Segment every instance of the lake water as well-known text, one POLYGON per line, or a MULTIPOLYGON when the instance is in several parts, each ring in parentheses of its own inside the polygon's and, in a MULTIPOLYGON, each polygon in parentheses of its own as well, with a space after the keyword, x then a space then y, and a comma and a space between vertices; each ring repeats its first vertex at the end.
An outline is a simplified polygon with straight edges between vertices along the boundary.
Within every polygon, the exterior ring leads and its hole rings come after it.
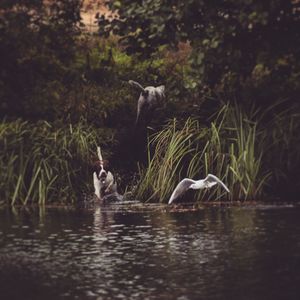
POLYGON ((187 299, 273 299, 300 299, 300 206, 291 206, 258 205, 238 207, 207 207, 194 211, 171 211, 160 206, 148 206, 143 209, 127 211, 117 206, 98 207, 94 209, 64 208, 40 208, 5 210, 0 211, 0 299, 7 299, 187 299))

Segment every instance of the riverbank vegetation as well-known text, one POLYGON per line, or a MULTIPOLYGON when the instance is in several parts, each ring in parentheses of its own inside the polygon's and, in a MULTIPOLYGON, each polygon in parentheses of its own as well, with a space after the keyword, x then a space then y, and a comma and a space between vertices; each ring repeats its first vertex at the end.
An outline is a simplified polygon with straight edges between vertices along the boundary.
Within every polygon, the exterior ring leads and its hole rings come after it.
POLYGON ((91 176, 92 160, 95 156, 95 150, 100 141, 98 137, 102 136, 101 143, 106 150, 108 143, 111 146, 113 138, 113 132, 105 134, 106 140, 103 139, 103 134, 101 129, 96 129, 83 122, 78 123, 74 126, 70 124, 66 125, 61 124, 53 125, 46 121, 39 121, 33 124, 26 121, 17 120, 13 122, 3 122, 0 126, 1 145, 0 166, 1 166, 0 195, 1 199, 9 199, 12 205, 17 204, 48 204, 57 202, 62 203, 73 203, 89 191, 89 185, 91 176))
POLYGON ((277 114, 275 118, 265 123, 263 119, 264 112, 258 111, 245 112, 237 105, 226 104, 211 118, 211 122, 207 125, 202 124, 197 118, 189 118, 183 123, 173 119, 160 131, 156 133, 150 138, 148 146, 148 168, 141 170, 141 180, 137 189, 138 198, 143 196, 149 200, 154 199, 164 202, 172 193, 178 182, 184 178, 203 178, 210 173, 215 175, 225 182, 231 192, 230 194, 224 193, 221 187, 208 190, 200 190, 194 198, 200 200, 208 200, 227 199, 231 201, 240 200, 271 199, 269 197, 283 197, 289 195, 289 199, 295 194, 297 187, 297 176, 290 167, 294 161, 298 161, 298 150, 289 143, 299 145, 297 134, 300 125, 299 116, 290 111, 277 114), (289 124, 286 130, 282 130, 283 124, 289 124))
POLYGON ((2 118, 0 134, 0 202, 14 204, 49 203, 74 203, 93 190, 90 169, 98 143, 119 177, 121 191, 132 191, 132 196, 143 201, 155 201, 166 202, 177 182, 185 177, 202 178, 208 173, 213 173, 222 179, 232 192, 228 196, 218 189, 189 195, 198 200, 258 200, 271 199, 292 200, 299 194, 300 140, 298 132, 300 128, 299 83, 300 66, 298 61, 300 38, 298 30, 300 23, 299 3, 295 1, 269 1, 268 5, 257 1, 232 1, 217 4, 194 1, 109 1, 108 8, 117 18, 96 16, 99 32, 88 32, 80 20, 81 0, 55 1, 48 3, 41 1, 7 1, 0 4, 0 54, 2 58, 0 77, 0 110, 2 118), (134 128, 138 93, 127 83, 131 78, 145 85, 166 85, 166 103, 156 114, 149 128, 134 128))

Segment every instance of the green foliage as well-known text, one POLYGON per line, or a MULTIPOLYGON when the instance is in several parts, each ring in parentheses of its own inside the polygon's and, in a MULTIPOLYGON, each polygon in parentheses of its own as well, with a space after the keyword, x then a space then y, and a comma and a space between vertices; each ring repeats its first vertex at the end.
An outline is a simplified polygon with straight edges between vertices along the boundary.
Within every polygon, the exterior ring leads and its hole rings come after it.
POLYGON ((288 108, 290 109, 284 110, 275 115, 273 121, 268 123, 266 126, 266 131, 265 140, 266 147, 265 151, 269 154, 265 158, 265 168, 268 168, 272 170, 272 177, 273 181, 268 190, 268 193, 272 193, 281 199, 292 199, 298 202, 298 197, 300 189, 300 184, 299 180, 300 176, 300 138, 299 134, 300 128, 300 113, 293 107, 288 108))
POLYGON ((113 143, 113 132, 107 129, 98 131, 82 122, 74 126, 70 124, 62 127, 61 123, 58 127, 45 121, 41 121, 35 124, 18 120, 14 122, 3 122, 0 126, 0 166, 1 170, 0 191, 0 196, 1 200, 11 204, 23 204, 23 205, 35 203, 43 204, 58 203, 72 203, 82 197, 83 192, 92 191, 91 185, 92 181, 91 165, 91 161, 95 154, 96 145, 101 144, 106 149, 109 142, 111 147, 113 143))
MULTIPOLYGON (((96 139, 103 147, 108 139, 99 141, 97 134, 102 137, 112 136, 111 132, 117 132, 110 141, 109 148, 123 155, 117 159, 122 162, 131 160, 125 156, 133 153, 128 140, 135 118, 138 92, 127 84, 131 78, 146 86, 164 84, 166 88, 166 106, 156 112, 156 117, 151 126, 156 130, 165 124, 168 119, 176 118, 150 140, 148 170, 140 169, 144 177, 137 189, 138 197, 165 200, 177 181, 184 176, 201 177, 210 172, 224 179, 233 192, 233 199, 249 199, 260 197, 262 192, 279 195, 284 193, 279 183, 286 185, 291 195, 299 189, 299 110, 298 98, 299 92, 299 5, 297 1, 272 0, 267 3, 258 0, 242 1, 217 1, 177 0, 109 1, 109 6, 119 17, 111 20, 99 18, 99 32, 109 39, 82 33, 80 29, 80 0, 28 1, 1 1, 0 8, 0 113, 10 120, 20 117, 31 122, 3 122, 1 126, 1 174, 0 193, 2 198, 15 203, 28 203, 40 201, 67 201, 90 181, 86 160, 92 153, 96 139), (226 106, 219 112, 220 103, 238 101, 238 106, 226 106), (59 128, 53 125, 53 120, 61 122, 59 128), (273 105, 279 99, 286 99, 279 105, 273 105), (70 128, 62 124, 79 124, 70 128), (31 123, 41 119, 51 123, 44 122, 31 123), (57 174, 67 174, 61 180, 57 174), (106 128, 95 132, 95 127, 106 128), (81 123, 82 118, 91 126, 81 123), (207 118, 216 112, 213 119, 207 118), (253 107, 264 108, 257 111, 253 107)), ((196 194, 197 199, 214 199, 222 197, 221 190, 216 189, 212 192, 196 194)), ((142 153, 144 136, 140 135, 140 149, 142 153)))
POLYGON ((6 1, 0 4, 1 13, 0 20, 0 54, 2 58, 0 76, 0 113, 11 119, 21 118, 29 120, 35 120, 44 119, 50 121, 61 119, 72 122, 78 122, 82 117, 97 126, 124 127, 132 126, 136 111, 137 92, 128 86, 128 79, 135 79, 146 85, 165 84, 168 88, 168 99, 177 101, 190 98, 184 86, 182 61, 178 62, 167 57, 163 49, 155 59, 147 60, 141 60, 136 56, 128 56, 119 45, 119 40, 115 37, 105 40, 80 32, 80 13, 81 1, 77 0, 62 1, 58 0, 47 2, 38 0, 33 2, 23 1, 6 1))
POLYGON ((99 19, 99 33, 104 34, 114 33, 121 36, 121 41, 129 53, 139 53, 148 57, 155 54, 161 45, 176 47, 179 41, 190 42, 193 50, 190 58, 192 69, 190 73, 192 83, 191 88, 198 86, 202 92, 209 90, 212 94, 217 91, 226 95, 234 95, 241 101, 254 102, 265 107, 271 104, 274 100, 283 98, 297 101, 296 97, 299 93, 299 83, 300 65, 298 60, 300 39, 300 2, 291 0, 275 0, 264 2, 257 0, 244 1, 240 0, 218 1, 206 1, 190 0, 186 1, 172 0, 138 1, 125 0, 123 1, 109 1, 109 7, 118 13, 119 17, 111 20, 99 19))
POLYGON ((1 58, 0 87, 0 97, 1 101, 0 112, 7 115, 20 116, 25 116, 33 118, 50 116, 54 117, 56 107, 63 102, 60 92, 64 86, 64 82, 70 74, 69 66, 73 59, 76 49, 75 44, 76 38, 79 33, 80 10, 81 0, 57 0, 45 2, 41 0, 29 1, 1 1, 0 8, 0 54, 1 58))
POLYGON ((150 60, 142 60, 136 55, 128 55, 124 51, 118 44, 117 38, 102 39, 98 39, 94 37, 85 37, 80 43, 78 52, 74 63, 74 67, 79 73, 84 74, 84 79, 74 80, 70 85, 65 88, 64 99, 67 105, 61 109, 62 115, 67 115, 75 121, 82 116, 97 126, 129 127, 133 126, 136 113, 137 100, 139 93, 128 84, 128 80, 136 80, 145 86, 150 85, 159 85, 164 84, 166 87, 167 101, 172 104, 161 118, 155 119, 159 125, 164 122, 166 115, 174 116, 177 112, 181 112, 182 105, 190 107, 189 111, 192 111, 191 105, 192 97, 185 86, 188 84, 185 73, 188 66, 187 57, 186 53, 190 50, 183 46, 178 53, 170 52, 165 49, 161 49, 157 57, 150 60))
POLYGON ((182 125, 174 119, 161 131, 155 134, 149 141, 148 164, 147 168, 139 170, 141 178, 136 191, 137 197, 155 201, 166 202, 179 181, 186 177, 196 179, 204 178, 208 173, 218 176, 229 188, 231 193, 227 194, 220 188, 214 188, 208 191, 200 191, 195 194, 196 199, 203 200, 227 199, 234 200, 259 200, 269 189, 268 183, 279 187, 274 194, 279 196, 282 187, 282 192, 286 194, 286 189, 299 190, 299 186, 293 181, 284 180, 283 175, 292 171, 298 173, 300 162, 298 150, 288 153, 290 142, 300 145, 300 140, 294 136, 298 129, 295 120, 300 118, 295 115, 289 131, 282 131, 276 118, 270 123, 270 128, 265 128, 262 122, 263 112, 253 110, 247 113, 237 106, 225 105, 213 119, 209 126, 205 127, 195 119, 189 119, 182 125), (278 155, 287 157, 282 161, 278 160, 278 155), (282 139, 286 141, 284 146, 279 144, 282 139), (293 160, 293 166, 284 166, 293 160), (282 182, 286 183, 283 189, 282 182))

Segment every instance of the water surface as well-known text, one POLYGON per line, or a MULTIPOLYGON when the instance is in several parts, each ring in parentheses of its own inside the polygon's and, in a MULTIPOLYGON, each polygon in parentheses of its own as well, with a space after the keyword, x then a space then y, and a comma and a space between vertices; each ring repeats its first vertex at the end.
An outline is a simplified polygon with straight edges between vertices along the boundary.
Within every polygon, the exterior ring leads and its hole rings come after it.
POLYGON ((5 210, 0 211, 0 299, 192 299, 300 299, 300 208, 292 206, 277 206, 259 205, 242 207, 208 207, 189 212, 177 212, 160 209, 149 209, 145 211, 125 211, 116 207, 99 207, 95 209, 61 208, 40 208, 5 210))

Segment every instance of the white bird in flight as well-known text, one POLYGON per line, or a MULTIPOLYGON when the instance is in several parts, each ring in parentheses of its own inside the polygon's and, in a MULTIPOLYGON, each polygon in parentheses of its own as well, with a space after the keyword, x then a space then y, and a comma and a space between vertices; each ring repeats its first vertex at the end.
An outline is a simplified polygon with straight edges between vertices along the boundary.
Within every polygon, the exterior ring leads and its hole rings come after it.
POLYGON ((230 192, 227 186, 217 177, 211 174, 208 174, 206 178, 202 179, 196 181, 188 178, 183 179, 176 187, 171 196, 169 200, 168 204, 170 204, 176 199, 189 189, 195 189, 193 190, 210 188, 213 186, 217 184, 221 185, 228 193, 230 192))

